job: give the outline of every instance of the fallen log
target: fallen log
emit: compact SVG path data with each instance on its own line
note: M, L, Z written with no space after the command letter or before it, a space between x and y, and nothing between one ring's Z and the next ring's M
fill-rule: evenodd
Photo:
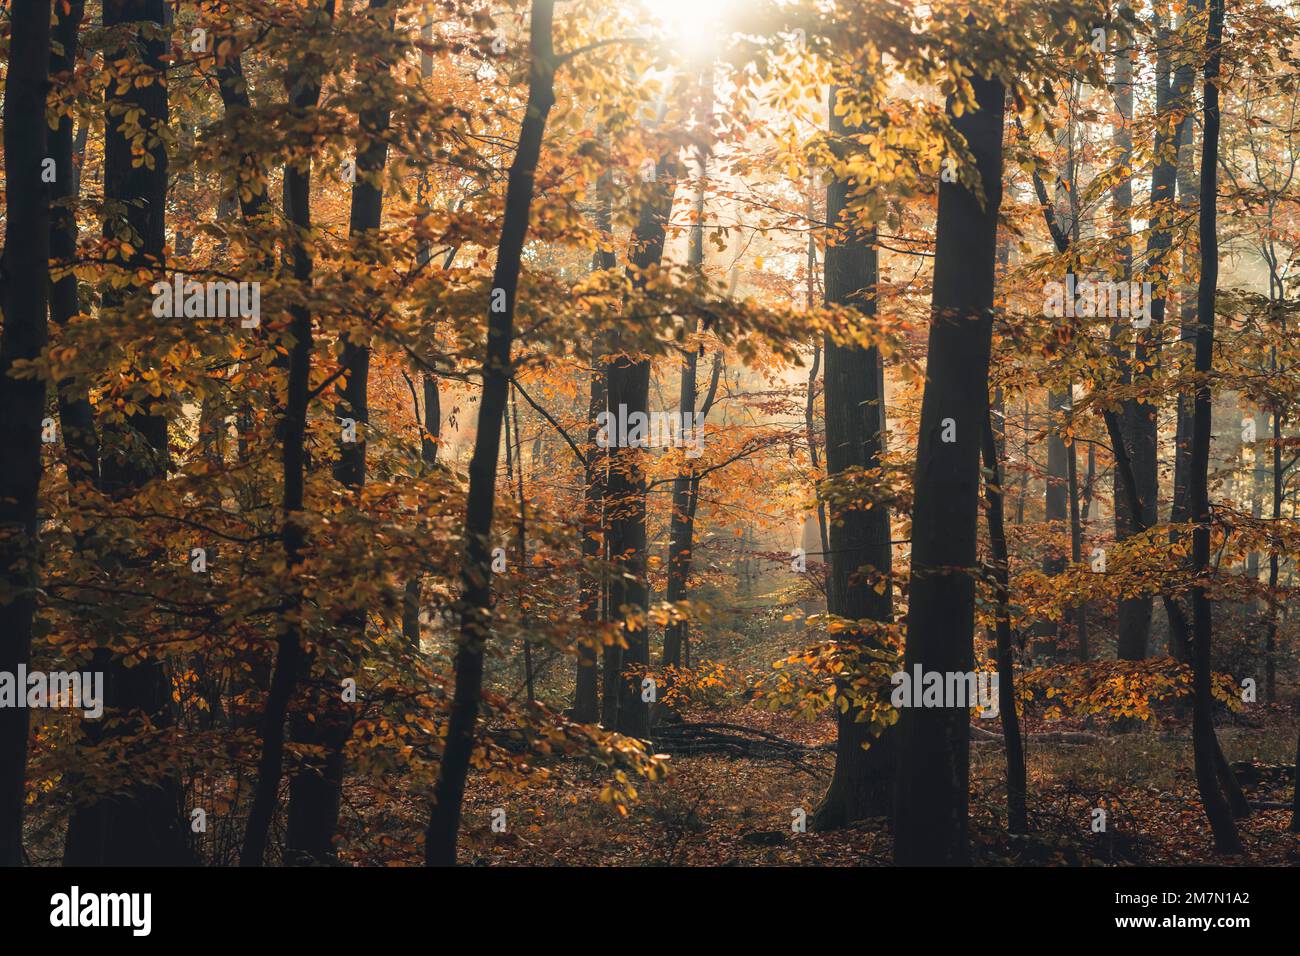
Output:
M700 722L662 725L652 729L651 738L657 751L673 755L696 756L708 753L737 758L780 760L787 763L799 770L815 776L824 775L825 771L807 764L807 758L825 747L813 747L783 738L766 731L723 722Z

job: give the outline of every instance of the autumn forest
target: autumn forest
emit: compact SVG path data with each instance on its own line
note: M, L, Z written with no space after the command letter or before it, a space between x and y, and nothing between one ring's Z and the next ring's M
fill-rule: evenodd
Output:
M11 867L878 866L1078 867L1300 865L1300 615L1300 4L1281 0L9 0L0 5L3 119L0 387L0 865Z

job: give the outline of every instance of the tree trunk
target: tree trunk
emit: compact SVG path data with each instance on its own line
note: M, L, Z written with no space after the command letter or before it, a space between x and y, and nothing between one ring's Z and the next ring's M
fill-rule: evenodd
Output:
M85 123L74 139L73 116L61 116L57 128L52 132L49 152L56 164L50 227L50 257L70 270L51 285L50 295L50 316L58 326L66 326L80 311L77 277L70 269L77 256L78 230L75 209L80 190L80 161L83 156L88 127ZM59 383L57 397L65 459L71 483L97 487L99 482L99 442L87 385L83 382L66 380ZM84 0L75 0L65 15L60 3L52 38L62 51L51 50L50 73L70 82L77 58L80 22L84 13Z
M999 683L999 711L1006 751L1006 783L1009 833L1028 833L1026 764L1016 705L1014 678L1014 663L1010 619L1009 557L1004 524L1004 481L991 414L986 419L982 437L982 453L986 472L985 487L985 510L993 561L992 574L996 592L995 642Z
M1200 375L1195 393L1189 474L1190 513L1195 523L1192 534L1193 569L1198 578L1192 592L1194 633L1193 680L1193 741L1197 784L1219 853L1236 854L1242 850L1231 810L1216 778L1212 693L1212 606L1205 579L1210 573L1210 510L1208 494L1208 476L1212 423L1212 390L1208 377L1212 369L1218 269L1217 206L1217 177L1220 119L1218 78L1220 69L1225 0L1210 0L1206 47L1208 56L1204 68L1203 136L1200 180L1201 198L1199 233L1201 248L1201 266L1198 290L1198 321L1194 367Z
M592 338L592 368L589 379L588 425L583 480L582 556L584 565L578 580L581 619L591 631L604 619L604 582L591 568L605 558L605 503L606 451L597 445L597 416L608 409L606 385L607 368L600 354L603 338L598 334ZM607 682L605 700L608 714L600 713L598 658L599 646L594 643L579 642L573 715L580 722L591 723L601 718L607 727L613 727L616 720L615 695L610 695ZM607 271L615 268L617 261L613 248L611 180L608 172L598 182L598 203L596 219L604 245L593 255L593 270ZM604 649L607 665L615 662L618 648L611 646Z
M1173 229L1178 147L1187 123L1187 105L1194 77L1191 56L1185 56L1171 74L1170 47L1173 33L1162 23L1157 12L1157 32L1155 165L1152 172L1150 199L1154 211L1147 247L1147 262L1153 284L1150 326L1136 332L1131 379L1151 381L1159 361L1167 298L1160 290L1166 281ZM1152 527L1158 519L1157 405L1130 399L1123 404L1123 430L1133 465L1144 526ZM1120 600L1116 656L1124 660L1143 660L1149 653L1152 601L1150 596ZM1123 540L1133 534L1134 523L1131 516L1121 515L1121 505L1116 501L1116 539ZM1193 0L1193 9L1198 11L1203 0Z
M1044 516L1049 525L1046 548L1042 563L1043 572L1049 576L1059 575L1065 568L1064 556L1055 545L1056 535L1064 528L1069 512L1069 453L1060 432L1064 412L1069 408L1069 392L1048 391L1047 471L1045 482ZM1055 659L1058 628L1056 621L1044 620L1035 627L1035 633L1039 640L1036 653Z
M295 864L321 864L335 861L334 835L337 828L345 766L343 750L352 731L353 709L340 698L339 679L354 674L358 661L354 648L365 642L366 608L350 608L340 622L341 654L326 662L325 677L315 682L304 706L291 717L291 739L297 744L321 749L321 754L305 757L290 781L286 837L286 861ZM368 385L371 349L345 332L340 335L340 364L345 373L337 389L336 422L351 420L355 425L355 441L339 440L332 477L357 496L366 481L366 430L369 422ZM386 138L390 117L387 108L363 109L358 120L365 146L357 151L348 234L359 243L358 257L368 256L365 244L373 241L381 223L384 197L382 182L388 151ZM389 0L369 0L371 12L386 7ZM387 64L377 60L371 71L387 72ZM304 673L309 673L317 659L304 661ZM391 15L386 19L389 30L393 24Z
M933 293L926 376L918 441L912 528L912 555L905 669L966 673L973 669L974 582L970 573L976 562L976 526L979 507L980 445L988 409L988 379L995 277L996 231L1002 184L1002 143L1005 89L1000 79L971 76L978 109L954 116L952 100L946 105L955 128L963 134L976 163L984 201L960 182L939 184ZM960 864L968 858L969 717L965 706L903 709L899 729L900 753L895 818L895 862L907 865Z
M241 866L259 866L263 863L270 824L275 812L283 770L284 724L291 697L305 666L301 625L302 591L295 587L286 597L271 684L260 723L262 752L240 859ZM290 306L286 401L280 426L283 480L281 541L289 573L302 561L307 532L302 522L307 449L305 443L310 391L310 373L313 345L313 318L310 308L302 302ZM296 232L290 248L293 276L303 290L310 286L315 263L304 241L311 229L310 189L311 163L310 156L300 164L285 167L285 216ZM321 77L304 62L290 74L290 100L295 111L308 114L319 103ZM334 0L325 0L322 12L328 22L334 17Z
M584 497L582 551L584 566L578 581L582 620L590 629L608 620L608 585L603 575L598 576L590 568L608 559L606 515L607 451L597 445L597 416L608 410L606 361L602 355L608 339L603 333L592 337L588 409L587 454L584 466ZM575 687L574 718L583 722L600 721L606 728L613 728L617 720L616 676L621 660L620 648L615 645L603 646L603 676L598 666L600 644L579 645ZM612 219L611 173L605 172L598 183L597 225L600 230L603 244L593 256L593 270L612 271L618 262L613 248Z
M866 509L830 507L828 530L831 569L828 608L833 615L866 623L860 632L840 637L849 654L859 647L878 648L880 643L870 626L893 621L890 509L882 503ZM825 337L824 405L827 477L853 469L877 469L883 456L884 398L878 387L879 350L838 342L830 334ZM896 731L891 727L875 738L857 706L842 710L837 706L837 739L835 771L828 789L813 818L816 830L839 828L869 817L890 815L897 758ZM836 178L827 184L827 220L835 234L828 239L824 257L826 301L832 305L853 305L862 315L862 325L871 325L877 314L878 255L873 230L862 228L849 204L850 181ZM843 137L848 131L844 118L836 114L837 89L832 88L829 113L831 134ZM841 684L836 696L848 696L850 689ZM885 581L883 592L876 589L881 576ZM864 663L869 659L853 657L854 662Z
M530 218L536 172L548 115L553 105L555 60L552 44L553 0L533 0L530 12L530 63L528 99L516 153L509 173L504 216L494 272L482 374L483 387L470 476L466 516L465 557L461 573L461 632L455 662L455 683L448 727L426 834L425 860L428 866L454 866L465 783L475 739L475 727L481 700L484 644L491 632L491 538L501 437L511 376L511 346L522 253Z
M437 377L426 367L421 372L424 413L421 425L421 465L426 473L436 465L441 427L441 404ZM422 575L417 572L405 584L404 591L402 625L403 638L414 654L419 654L421 633ZM421 170L416 201L427 209L429 183L427 170ZM421 50L421 77L427 81L433 77L434 58L428 50ZM426 265L433 259L430 243L426 242L421 245L417 254L420 266ZM422 40L431 47L434 42L434 26L432 18L421 27ZM459 247L454 246L447 253L442 266L449 269Z
M425 370L421 377L422 384L423 418L421 424L421 463L424 473L431 471L437 463L441 423L441 404L437 377ZM418 654L420 650L421 628L421 603L422 585L421 576L417 573L406 582L404 589L402 628L403 638L412 653Z
M1136 484L1130 459L1122 439L1119 416L1113 411L1103 409L1102 412L1114 452L1115 468L1119 481L1121 493L1126 497L1134 514L1138 514ZM1211 734L1210 738L1215 772L1227 798L1234 817L1243 818L1250 814L1249 804L1218 743L1217 735ZM1170 639L1178 649L1179 660L1191 660L1193 652L1190 625L1177 599L1169 593L1161 593L1161 598L1170 627ZM1140 525L1135 529L1139 533L1149 530L1146 526Z
M1194 396L1180 389L1176 399L1173 493L1170 511L1170 523L1179 524L1189 521L1189 489ZM1189 218L1200 203L1200 188L1196 170L1193 130L1191 124L1185 124L1179 149L1176 177L1180 212ZM1193 287L1182 289L1179 320L1179 345L1184 369L1194 366L1194 352L1197 333L1197 298ZM1170 634L1169 653L1173 658L1189 663L1182 647ZM1189 248L1184 250L1185 271L1191 272L1194 252ZM1169 536L1171 544L1177 543L1182 534L1172 529Z
M133 251L122 264L145 273L163 274L168 161L161 141L149 147L150 163L141 163L134 149L131 129L137 126L152 130L167 126L169 114L164 60L169 46L164 31L166 11L163 0L107 0L103 12L103 26L124 28L123 48L108 52L111 57L138 62L154 81L122 91L110 86L105 99L104 194L120 211L110 211L104 222L105 239L129 242ZM160 783L139 784L81 807L71 816L65 844L64 865L174 865L191 862L178 780L169 773ZM83 726L85 741L94 745L110 734L126 736L141 732L146 723L156 728L171 725L171 684L162 661L139 655L128 668L126 658L101 650L93 653L91 669L104 672L104 719ZM126 499L168 471L167 421L155 400L120 424L105 428L100 477L103 491L112 498ZM156 559L151 544L140 554L108 555L108 563L140 569ZM101 305L106 309L122 308L136 290L105 289ZM112 714L125 715L121 722L108 723Z
M593 362L597 365L590 374L586 455L583 478L584 488L581 547L583 567L579 575L580 617L589 631L594 631L601 620L601 581L589 568L602 558L603 508L602 454L596 443L597 434L596 417L605 410L605 372L593 353ZM598 647L592 634L583 634L577 649L578 655L574 701L572 713L573 719L585 723L594 723L599 715L597 657Z
M814 346L813 361L810 368L805 403L805 432L812 472L815 476L820 472L821 466L818 438L814 424L817 394L816 385L821 370L822 350L822 343L818 342ZM820 560L828 571L830 555L828 520L824 501L818 500L816 508L820 549ZM828 595L830 582L829 573L823 574L822 588Z
M1077 442L1071 442L1067 450L1067 472L1070 520L1071 560L1076 567L1082 562L1083 531L1080 502L1080 494L1077 471ZM1085 663L1090 659L1087 604L1082 603L1071 608L1076 632L1077 652L1080 662Z
M37 543L39 490L42 475L41 436L46 389L43 377L12 378L14 362L36 360L46 345L50 227L50 194L42 179L47 139L45 107L50 61L50 3L31 1L11 8L11 28L3 130L6 182L6 220L4 252L0 259L0 300L4 315L0 355L0 588L0 672L15 674L29 662L39 576ZM29 717L28 707L0 707L0 867L23 864L22 823L25 794Z
M822 342L815 342L813 360L809 373L805 404L805 432L812 472L815 476L820 472L821 464L815 427L816 389L822 358ZM821 553L819 557L826 570L822 582L822 588L828 595L830 586L829 571L830 548L826 508L824 501L818 500L816 510ZM817 293L815 281L817 264L817 243L815 231L810 227L807 248L807 282L806 307L810 313L817 305ZM810 224L814 221L815 207L814 198L815 178L810 176L807 218ZM883 396L883 366L880 392Z
M621 734L645 738L650 733L650 701L642 699L641 672L649 665L649 634L645 617L648 601L646 577L647 540L646 525L646 480L641 448L612 446L608 454L609 472L606 489L608 545L616 573L610 585L610 609L622 623L621 634L626 645L620 656L616 729ZM666 224L671 211L676 173L673 156L661 157L650 196L641 209L633 234L628 274L634 288L644 289L649 271L661 262L666 236ZM609 408L616 417L648 413L650 360L625 354L616 330L606 378Z
M1280 557L1276 546L1270 546L1269 555L1268 590L1268 614L1265 639L1266 665L1266 702L1274 702L1276 693L1276 643L1279 610L1278 595ZM1275 528L1280 526L1283 497L1282 437L1285 415L1279 409L1273 409L1272 447L1272 465L1271 514Z
M691 569L694 532L693 490L697 487L693 464L688 463L674 478L672 488L668 560L667 600L671 605L686 600ZM686 321L686 336L680 373L679 412L683 423L694 422L697 409L697 371L702 348L697 348L692 339L699 325L693 317ZM704 259L704 217L708 170L708 148L699 144L696 155L697 173L693 221L691 225L688 266L702 272ZM669 623L665 629L662 663L666 667L682 667L682 647L689 638L689 621L683 620ZM708 84L711 102L712 74L708 70L700 82Z

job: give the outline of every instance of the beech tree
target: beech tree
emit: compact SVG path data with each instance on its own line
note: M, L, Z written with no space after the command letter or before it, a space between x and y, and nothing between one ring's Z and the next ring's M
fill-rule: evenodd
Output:
M13 49L5 84L4 143L6 178L6 217L4 249L0 257L0 292L4 321L0 352L0 444L6 464L0 471L0 557L4 570L4 594L0 604L0 668L13 674L30 659L37 580L37 520L42 469L41 436L46 384L40 376L17 377L19 364L37 359L46 342L50 240L50 194L43 171L46 155L45 93L50 67L50 3L30 3L13 12L10 37ZM22 831L30 712L23 708L7 708L0 712L0 865L15 866L23 862Z
M918 664L926 671L965 673L973 669L974 582L966 570L975 566L979 487L979 454L988 406L988 365L992 326L997 218L1002 189L1002 147L1005 87L999 77L975 77L970 82L975 100L958 114L951 95L947 108L974 161L973 171L959 182L940 182L935 245L935 271L925 390L918 441L912 528L912 562L904 672ZM904 709L899 720L899 759L895 822L895 861L905 865L955 864L967 860L969 743L966 706Z

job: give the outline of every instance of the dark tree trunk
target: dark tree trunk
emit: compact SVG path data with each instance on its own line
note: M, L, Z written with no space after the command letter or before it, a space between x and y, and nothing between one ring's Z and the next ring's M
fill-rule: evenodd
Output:
M610 585L610 610L622 622L621 633L626 646L620 656L616 729L619 733L644 738L649 735L651 710L641 691L642 673L649 664L649 633L645 614L648 602L647 580L646 481L642 449L613 446L608 451L609 470L606 490L608 547L616 573ZM668 156L659 161L649 199L643 205L633 232L628 274L634 288L644 289L648 271L658 266L662 258L675 184L675 163ZM650 359L626 354L615 331L615 341L607 366L606 384L609 408L615 415L648 413Z
M695 482L690 471L674 477L672 489L668 563L667 602L675 604L686 599L692 559L693 536L692 489ZM698 353L691 349L682 363L679 409L683 416L695 414ZM666 666L681 667L682 649L688 633L688 622L676 621L669 624L665 629L662 663Z
M988 380L995 278L996 232L1002 184L1002 145L1005 89L1000 79L971 78L978 108L953 117L951 100L947 106L955 128L964 135L976 163L982 199L960 182L940 182L931 319L925 385L918 441L912 528L912 555L905 669L966 673L973 670L974 582L970 574L976 563L976 532L979 504L981 438L988 412ZM969 710L964 706L903 709L899 727L899 759L895 817L895 862L907 865L960 864L968 858Z
M1280 566L1279 553L1276 546L1270 546L1269 555L1268 590L1268 614L1265 639L1266 663L1266 701L1273 702L1276 694L1276 662L1275 658L1279 608L1278 601L1278 590ZM1280 410L1274 409L1272 419L1272 466L1271 513L1274 527L1280 526L1283 497L1282 435L1285 416Z
M610 611L621 624L620 632L625 645L618 654L617 715L614 727L619 733L645 738L649 735L650 709L641 692L642 670L649 664L649 641L645 613L648 597L645 575L647 542L646 529L646 483L643 465L636 460L640 449L611 447L609 453L610 465L606 493L609 554L616 573L610 584ZM608 362L606 386L610 408L616 413L625 407L628 415L647 411L650 369L650 361L616 353Z
M1077 566L1082 562L1083 532L1078 478L1077 451L1077 443L1073 442L1068 447L1067 469L1070 521L1071 561ZM1077 652L1080 662L1086 663L1090 657L1087 604L1076 605L1071 611L1076 632Z
M1212 685L1212 604L1205 579L1210 573L1210 510L1208 494L1208 476L1212 421L1212 389L1208 376L1212 369L1218 270L1217 203L1217 175L1220 122L1218 77L1220 69L1225 0L1211 0L1206 41L1207 59L1204 68L1203 136L1200 183L1201 197L1199 232L1201 253L1195 367L1200 376L1195 393L1189 476L1190 513L1195 523L1192 534L1193 569L1198 579L1192 590L1194 634L1193 654L1193 742L1198 788L1220 852L1234 854L1242 850L1232 812L1216 778Z
M821 370L822 352L822 342L815 342L813 360L809 373L805 403L805 434L809 452L810 464L814 475L818 474L822 466L815 426L817 382ZM806 307L810 313L817 305L816 273L817 267L817 241L815 231L810 227L807 248L807 280ZM829 565L830 551L827 512L824 501L818 500L816 510L821 553L819 557L826 570L822 583L823 590L829 595ZM807 217L810 224L814 221L816 178L810 176ZM883 395L883 366L880 391Z
M1158 55L1155 74L1157 123L1155 137L1156 162L1152 174L1150 198L1154 213L1147 246L1147 265L1153 284L1150 326L1137 330L1131 375L1133 381L1151 380L1159 363L1167 297L1158 290L1165 281L1172 241L1178 146L1187 122L1187 105L1194 78L1193 58L1187 55L1171 73L1170 48L1173 33L1161 23L1157 14ZM1144 527L1151 527L1157 522L1159 497L1157 404L1129 399L1123 404L1123 431L1132 462ZM1149 654L1152 602L1150 597L1123 599L1119 606L1117 655L1120 659L1141 660ZM1116 537L1118 541L1133 535L1136 524L1131 515L1123 515L1117 494ZM1199 9L1200 0L1194 0L1193 7Z
M1136 484L1130 459L1122 439L1119 415L1110 410L1101 410L1114 451L1116 472L1119 479L1120 489L1135 514L1141 513L1135 506L1137 501ZM1231 807L1234 817L1241 818L1249 815L1250 809L1239 784L1220 748L1216 734L1210 737L1215 772ZM1191 627L1181 606L1175 597L1165 591L1160 596L1170 627L1170 638L1178 649L1179 660L1192 660L1193 653ZM1150 529L1140 523L1136 529L1139 534Z
M1188 520L1187 505L1188 477L1191 449L1192 413L1193 398L1187 392L1179 391L1176 412L1173 491L1170 523L1181 523ZM1181 214L1190 217L1200 204L1200 191L1195 162L1195 151L1191 124L1186 124L1179 150L1177 184ZM1197 333L1197 299L1192 289L1184 288L1180 304L1180 341L1184 351L1186 367L1194 365L1194 350Z
M597 416L607 410L606 367L601 355L603 337L599 335L592 338L592 368L589 378L588 426L583 481L582 555L584 564L578 583L581 619L591 633L605 618L605 583L592 570L592 566L605 558L605 483L607 472L606 452L597 445ZM616 720L616 693L610 693L614 685L607 678L604 699L607 713L601 714L599 694L598 644L579 643L573 713L575 720L590 724L600 718L606 727L613 727ZM610 174L605 173L598 183L597 225L605 245L593 256L593 270L614 270L617 261L612 242L612 204ZM604 649L607 672L617 660L618 647L611 646Z
M51 212L50 235L50 260L70 268L77 258L78 229L74 207L80 192L80 160L83 155L88 126L83 124L77 141L74 137L73 117L61 116L58 126L50 135L50 154L55 160L56 180L53 186L54 207ZM84 382L66 380L58 384L58 405L65 458L71 483L97 487L99 483L99 442L87 386ZM70 82L77 58L80 22L84 13L84 0L75 0L65 15L61 5L57 6L53 38L62 51L51 49L50 75ZM77 276L69 270L50 287L50 316L57 325L66 326L80 311Z
M985 511L993 560L992 575L996 593L995 641L999 684L999 713L1005 744L1008 829L1011 833L1028 833L1027 808L1027 779L1025 758L1015 699L1014 664L1010 618L1009 557L1004 522L1004 480L998 448L999 444L992 425L993 413L986 420L982 438L982 455L987 475L985 481Z
M830 507L828 518L830 561L829 611L838 617L864 622L861 631L840 638L849 653L860 647L880 648L879 636L871 632L872 625L890 623L893 616L889 505L879 503L866 509ZM828 334L825 339L824 404L827 478L848 470L878 468L882 459L885 419L879 372L881 360L878 350L838 342ZM897 755L895 729L889 728L875 738L868 723L860 721L862 709L852 705L846 710L837 709L837 743L834 776L813 820L816 830L839 828L867 817L890 815ZM873 230L862 228L849 204L851 182L836 179L827 185L827 220L835 234L827 242L824 259L826 303L852 306L862 313L862 325L871 325L877 314L878 255ZM832 134L846 134L844 118L835 114L836 89L831 90L830 126ZM883 592L876 589L882 575L886 583ZM841 685L837 694L848 695L850 689Z
M487 339L482 370L483 386L467 500L465 554L461 575L461 632L455 662L455 684L446 738L426 835L425 859L428 866L454 866L465 783L475 740L475 730L481 699L484 644L491 633L491 538L502 431L511 377L511 346L522 253L528 229L537 167L548 115L554 103L555 58L552 43L553 0L533 0L530 12L530 63L528 99L516 152L509 174L504 217L492 284L493 300L505 299L499 311L489 306Z
M1291 832L1300 833L1300 734L1297 735L1297 742L1295 766L1293 776L1293 801L1291 822L1289 828Z
M1068 505L1069 491L1068 466L1069 454L1060 432L1063 414L1069 405L1069 393L1048 391L1047 470L1045 484L1045 519L1051 527L1041 567L1048 576L1059 575L1065 568L1064 556L1055 545L1056 536L1064 526L1069 513ZM1039 640L1037 652L1051 658L1056 656L1056 640L1058 629L1056 621L1044 620L1036 626L1035 633Z
M168 123L168 96L165 76L167 39L159 34L167 20L163 0L107 0L102 14L105 28L115 28L122 43L110 56L139 62L154 80L119 93L115 85L105 92L104 196L118 203L104 221L104 238L129 242L133 250L122 265L163 275L168 164L165 147L159 142L149 147L150 163L141 163L134 150L129 125L159 130ZM77 809L70 820L65 846L64 865L174 865L191 862L178 780L168 774L158 783L128 785L125 790ZM93 746L108 735L123 736L139 733L146 724L161 728L172 724L170 680L160 659L132 659L96 650L90 667L104 673L105 719L83 726L85 740ZM158 400L113 427L105 427L100 476L103 491L113 498L129 498L151 481L165 475L168 467L167 421ZM155 559L150 545L141 555L111 554L107 563L139 569ZM104 309L121 309L136 290L105 289L102 302ZM123 715L122 721L106 725L111 715ZM136 114L128 126L126 113Z
M592 634L600 620L601 580L588 568L601 559L603 519L602 455L596 445L597 429L596 416L605 410L605 371L597 366L591 373L588 411L587 458L583 474L584 488L581 549L584 566L579 575L580 616L588 630L579 643L574 701L572 715L575 720L585 723L594 723L598 718L598 693L597 648ZM597 357L593 355L593 362L598 363Z
M693 492L698 484L693 465L689 465L674 477L672 488L668 560L667 601L672 604L686 600L691 569L694 534ZM687 341L681 364L679 394L679 411L683 422L692 421L697 410L697 372L701 351L689 340L699 325L693 318L687 321ZM695 216L691 227L688 266L702 271L704 256L703 248L705 203L708 169L708 149L702 145L697 148L698 178L695 195ZM679 668L682 664L682 648L689 639L689 621L682 620L670 623L665 629L662 664ZM711 92L712 76L708 77Z
M806 440L809 450L810 464L814 475L818 474L822 466L818 439L814 422L815 418L817 391L816 384L821 371L822 357L822 345L819 341L814 347L813 361L810 368L805 403L805 430ZM821 563L829 569L830 548L827 512L824 501L818 500L816 515L817 515ZM829 595L829 572L823 575L822 588Z
M289 863L320 864L336 860L334 841L341 801L345 764L343 750L353 729L353 709L340 698L339 680L354 673L358 661L354 648L365 640L366 608L350 608L340 623L341 648L334 648L334 659L325 661L326 675L314 683L305 705L291 717L291 737L294 743L321 749L321 755L306 757L290 781L286 837L286 858ZM345 373L337 389L336 421L351 420L355 426L355 441L339 440L332 477L357 495L366 480L366 431L369 422L368 383L371 350L367 342L355 340L345 332L340 335L340 364ZM356 154L356 179L352 186L349 235L360 243L358 257L368 256L366 244L373 242L381 223L384 199L382 182L388 151L386 136L391 116L386 108L363 109L359 118L364 147ZM389 0L369 0L371 12L386 7ZM380 60L370 69L386 72L387 66ZM317 660L308 660L303 666L308 673ZM390 30L394 22L389 15L387 25Z
M262 749L252 804L241 851L240 866L262 866L270 827L276 808L283 770L284 725L291 697L305 666L301 625L302 591L296 588L286 595L271 683L260 723ZM291 571L302 561L307 535L302 519L307 452L305 443L310 390L310 374L313 345L313 317L308 305L299 301L290 307L286 399L279 428L282 445L283 490L281 538L286 567ZM285 217L296 230L290 251L293 276L303 289L309 288L315 263L304 241L311 228L310 189L311 167L309 158L300 165L288 165L285 170ZM295 111L305 115L317 107L321 90L320 75L303 62L290 74L290 102ZM322 8L326 19L333 20L335 0L326 0Z
M241 153L236 173L235 190L243 217L248 222L254 222L270 209L270 199L263 165L255 153L250 151ZM247 122L246 116L251 109L251 101L239 54L226 57L217 66L215 72L226 118L232 123Z
M47 140L45 106L50 65L50 3L34 0L11 7L9 60L5 94L3 133L6 180L6 220L4 252L0 259L0 301L5 316L0 350L0 531L0 672L14 674L29 662L38 583L37 512L42 469L41 436L46 389L43 377L12 378L14 362L36 360L46 344L50 226L50 193L42 179ZM0 708L0 867L23 864L22 830L30 711L25 707Z
M1170 523L1179 524L1189 521L1189 484L1194 396L1180 389L1176 399L1173 493L1170 511ZM1185 124L1182 133L1176 176L1180 212L1189 218L1200 204L1200 187L1196 171L1192 124ZM1194 367L1194 351L1197 334L1197 298L1192 288L1183 288L1180 305L1179 339L1185 369ZM1171 637L1169 649L1170 656L1188 663L1183 647ZM1170 541L1175 544L1181 535L1176 531L1170 531ZM1192 258L1190 252L1184 255L1188 261Z

